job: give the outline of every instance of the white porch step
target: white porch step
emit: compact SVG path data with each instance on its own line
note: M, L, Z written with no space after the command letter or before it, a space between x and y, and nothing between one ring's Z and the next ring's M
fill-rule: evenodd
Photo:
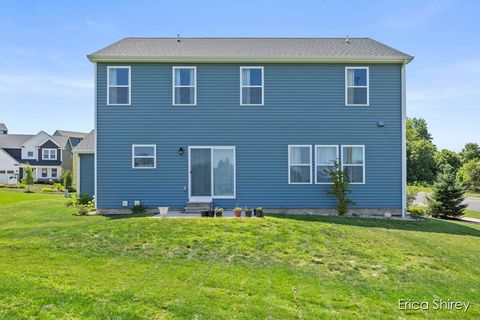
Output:
M187 204L185 208L184 207L185 212L190 213L197 213L211 209L211 202L187 202Z

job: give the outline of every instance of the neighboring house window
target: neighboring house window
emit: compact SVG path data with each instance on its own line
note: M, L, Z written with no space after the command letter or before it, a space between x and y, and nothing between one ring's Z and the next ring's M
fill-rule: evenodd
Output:
M43 149L42 154L42 159L45 160L56 160L57 158L57 149Z
M28 157L33 157L33 151L28 151L27 154Z
M289 145L288 150L289 184L310 184L312 179L311 166L311 145Z
M173 67L173 105L188 105L192 106L196 105L196 67Z
M5 174L7 172L4 170L0 170L0 174Z
M331 170L335 170L335 161L338 161L338 146L334 145L315 145L315 158L316 180L316 184L328 184L332 183L330 173Z
M349 182L353 184L365 184L365 147L362 145L342 145L342 169L345 173L348 178Z
M14 171L13 170L9 170L8 169L7 174L14 174Z
M263 67L240 67L240 73L241 77L240 82L240 92L241 98L240 105L264 105L264 99L263 94L264 82Z
M156 168L156 145L132 145L132 168Z
M346 67L345 71L346 93L346 106L369 106L369 71L368 67Z
M107 66L107 79L108 84L107 87L107 105L130 105L131 99L131 70L129 66Z
M48 172L46 168L42 168L41 171L41 175L44 179L45 178L48 176Z
M51 177L53 178L57 178L57 170L56 168L52 168L51 171Z

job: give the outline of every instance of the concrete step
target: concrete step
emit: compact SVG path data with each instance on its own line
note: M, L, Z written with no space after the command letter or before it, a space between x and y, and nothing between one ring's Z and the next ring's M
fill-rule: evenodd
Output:
M209 202L187 202L187 206L183 210L187 213L199 213L203 211L210 210L211 208L211 203Z

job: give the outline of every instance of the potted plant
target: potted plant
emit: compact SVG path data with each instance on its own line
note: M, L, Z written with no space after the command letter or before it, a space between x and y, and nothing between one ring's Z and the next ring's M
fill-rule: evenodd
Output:
M258 217L263 217L263 208L261 207L259 207L255 209L254 212L255 216Z
M215 215L215 211L213 210L208 210L208 217L214 217Z
M238 217L237 218L241 217L241 213L242 209L238 207L237 207L233 209L234 217Z
M223 213L224 209L222 208L215 208L215 216L218 217L222 217L223 215Z
M169 207L158 207L159 211L161 217L166 217L169 209Z
M245 208L245 216L248 217L252 217L252 209Z
M208 217L208 212L210 211L206 210L208 211L201 211L201 217Z

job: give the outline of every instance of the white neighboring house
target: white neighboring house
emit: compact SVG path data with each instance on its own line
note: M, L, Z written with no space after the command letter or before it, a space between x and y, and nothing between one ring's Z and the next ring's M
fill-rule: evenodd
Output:
M23 168L28 164L33 168L35 181L54 181L60 179L63 170L72 168L72 145L69 137L57 135L52 136L43 131L34 135L18 134L0 134L0 183L16 183L23 178Z

